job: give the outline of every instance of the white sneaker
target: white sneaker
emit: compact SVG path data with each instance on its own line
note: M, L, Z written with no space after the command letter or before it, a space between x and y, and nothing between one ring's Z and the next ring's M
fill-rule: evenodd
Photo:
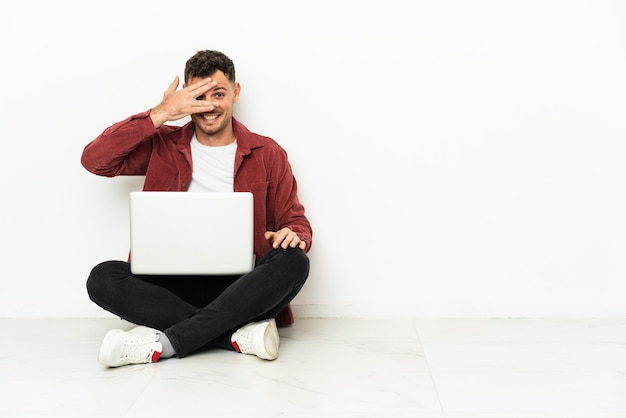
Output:
M270 360L277 359L280 340L275 320L274 318L246 325L235 332L231 338L231 343L237 352L255 355L263 359Z
M157 341L159 337L157 331L150 328L143 327L139 327L126 332L119 329L115 329L108 332L103 339L98 356L99 363L107 367L117 367L131 364L152 363L159 360L162 350L162 344Z

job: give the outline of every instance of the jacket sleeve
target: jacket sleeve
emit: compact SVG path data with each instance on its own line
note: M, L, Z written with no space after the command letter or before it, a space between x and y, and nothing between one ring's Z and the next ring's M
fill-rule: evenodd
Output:
M103 176L110 177L121 175L145 175L152 150L152 143L149 137L157 132L149 116L150 110L132 116L109 127L84 148L81 159L82 166L92 173Z
M276 188L275 216L276 222L276 230L288 227L298 235L300 239L306 242L306 246L305 251L308 252L312 244L312 228L305 214L305 209L299 200L297 182L293 174L286 152L282 151L282 163L279 164L280 170Z

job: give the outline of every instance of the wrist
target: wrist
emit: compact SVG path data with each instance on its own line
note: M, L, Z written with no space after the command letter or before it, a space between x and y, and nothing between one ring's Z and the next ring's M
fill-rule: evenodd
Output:
M167 120L159 110L157 105L157 107L151 109L149 115L150 119L151 119L155 128L156 129L160 128Z

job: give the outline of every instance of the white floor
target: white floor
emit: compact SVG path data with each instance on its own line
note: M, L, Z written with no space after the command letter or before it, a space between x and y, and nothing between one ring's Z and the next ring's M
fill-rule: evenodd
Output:
M154 364L105 369L95 361L100 341L109 327L129 328L129 323L110 319L22 320L10 319L0 320L0 417L317 417L382 417L465 418L626 417L626 320L430 320L301 319L293 327L281 329L282 345L279 359L272 362L223 350L205 352L182 359L170 359Z

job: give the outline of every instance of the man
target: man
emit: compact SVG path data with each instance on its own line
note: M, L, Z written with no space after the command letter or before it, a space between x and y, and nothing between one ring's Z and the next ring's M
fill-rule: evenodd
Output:
M252 272L241 276L214 277L209 280L199 277L137 276L130 273L130 264L125 261L108 261L95 266L86 282L90 298L101 307L139 326L129 331L110 330L103 339L98 358L100 363L108 367L151 362L174 356L182 357L206 347L220 347L272 360L277 358L280 341L277 326L294 323L289 304L302 288L309 274L308 251L311 247L312 229L297 195L297 185L285 151L270 138L253 133L233 117L233 109L239 98L241 87L236 81L234 63L222 52L206 50L197 53L187 61L182 90L177 76L165 92L161 103L150 110L133 116L110 127L84 148L81 162L87 170L100 176L145 175L144 191L229 192L250 191L254 197L254 250L257 262ZM165 124L190 115L192 121L180 127Z

